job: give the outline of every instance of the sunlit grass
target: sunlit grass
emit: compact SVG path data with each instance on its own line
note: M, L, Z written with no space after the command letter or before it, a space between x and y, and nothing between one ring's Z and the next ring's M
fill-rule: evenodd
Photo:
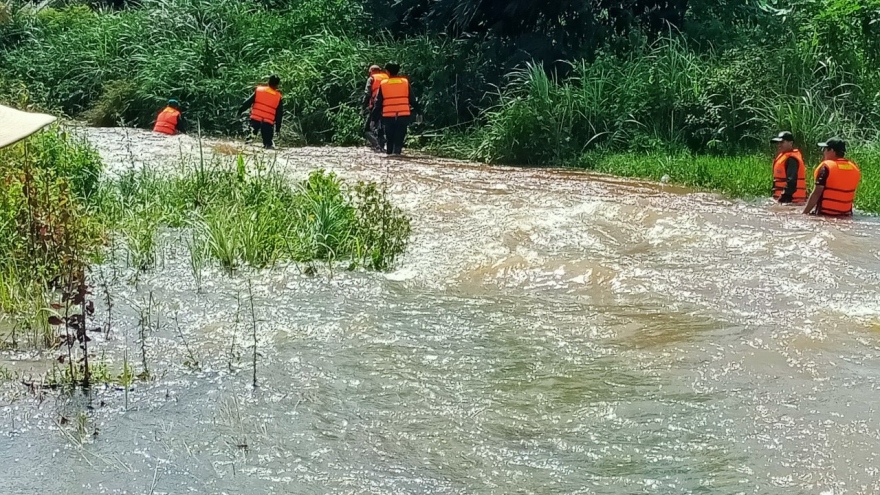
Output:
M189 228L194 232L191 250L194 274L204 266L202 255L206 254L223 268L231 272L245 265L257 268L271 267L282 261L347 261L354 266L363 265L369 268L384 269L404 250L409 232L409 220L400 210L390 205L384 193L372 185L349 186L333 174L319 170L311 173L306 180L296 183L275 172L265 170L264 164L245 162L241 156L229 162L220 161L165 175L140 170L127 172L117 179L103 185L96 208L125 238L132 266L142 270L148 269L155 264L156 232L160 227Z

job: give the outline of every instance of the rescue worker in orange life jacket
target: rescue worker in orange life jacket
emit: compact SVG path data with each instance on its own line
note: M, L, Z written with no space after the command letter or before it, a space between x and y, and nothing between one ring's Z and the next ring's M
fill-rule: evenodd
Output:
M257 134L261 135L264 148L269 149L274 149L274 133L280 133L283 116L283 95L278 89L280 82L279 76L273 74L269 77L268 85L259 85L251 96L243 103L238 112L240 114L250 108L250 122L253 133L245 140L249 142Z
M386 151L387 155L401 155L408 126L412 120L413 114L417 115L417 121L421 122L421 110L411 88L409 80L405 77L399 75L400 66L396 64L386 64L385 68L390 77L381 83L376 98L371 115L373 122L380 122L384 130L387 143Z
M187 129L187 124L180 109L180 105L178 101L174 99L169 99L167 105L158 115L156 119L153 131L169 135L173 135L179 133L185 133Z
M777 146L777 153L773 163L773 199L783 204L803 204L807 201L804 159L800 151L794 148L794 138L791 132L784 131L769 140Z
M845 158L846 150L846 143L842 139L832 138L817 145L822 148L824 160L815 170L815 188L809 198L803 213L808 214L812 213L831 216L847 216L852 215L853 201L861 176L861 172L855 163Z
M389 78L388 73L384 71L377 65L371 65L369 68L369 76L367 80L364 95L363 106L367 113L367 118L365 124L365 136L372 146L376 148L380 151L384 150L385 140L385 135L382 126L372 120L371 113L381 83Z

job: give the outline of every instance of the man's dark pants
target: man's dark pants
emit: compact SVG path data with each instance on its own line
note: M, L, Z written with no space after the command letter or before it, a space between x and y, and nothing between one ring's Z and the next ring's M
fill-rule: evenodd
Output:
M252 135L261 134L264 148L269 148L273 147L274 129L274 124L258 121L251 119Z
M386 153L389 155L401 155L406 136L409 119L408 117L382 117L382 126L385 131L385 136L387 143Z
M372 146L376 147L381 150L384 150L385 144L385 132L380 120L375 123L375 132L371 129L372 117L368 114L365 126L365 136Z

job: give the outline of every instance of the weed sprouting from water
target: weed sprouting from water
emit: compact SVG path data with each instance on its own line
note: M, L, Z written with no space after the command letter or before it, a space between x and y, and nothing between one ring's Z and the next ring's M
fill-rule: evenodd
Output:
M154 330L159 328L159 316L158 307L154 301L153 291L150 291L145 305L136 308L139 315L138 322L138 343L140 347L142 372L136 376L139 380L146 381L150 379L151 375L148 364L148 345L147 347L148 334ZM156 313L155 321L153 318L153 313L155 307Z
M251 325L253 341L253 352L252 356L253 374L252 387L258 388L257 369L258 343L257 334L257 322L254 305L252 286L252 282L249 277L247 282L249 299L251 316Z
M124 235L128 249L128 260L129 266L135 268L138 274L154 267L156 263L156 255L158 239L158 219L152 209L148 207L140 211L134 211L127 215L122 231Z
M233 224L231 219L235 217L232 210L220 213L205 218L198 223L198 234L206 239L207 253L213 257L227 273L231 274L238 268L241 256L240 237L234 229L239 226Z
M411 224L409 218L398 208L392 205L388 199L385 185L380 186L374 183L365 183L361 182L355 187L353 201L356 206L357 227L357 235L353 237L356 243L354 250L364 264L374 269L383 270L393 265L398 256L405 251L411 231Z
M242 307L241 292L236 292L236 300L237 304L234 319L234 326L231 339L230 347L227 353L227 363L230 373L234 371L234 367L233 360L236 364L240 362L241 354L236 351L237 337L241 322L241 313Z
M196 287L196 292L200 293L202 288L203 272L206 266L208 257L208 250L207 245L201 232L193 230L191 235L187 242L187 246L189 254L189 265Z
M128 410L129 396L129 390L134 381L134 373L128 358L128 349L126 347L123 353L123 370L117 378L118 383L123 387L124 397L124 406L125 410Z
M177 314L175 314L174 319L177 332L181 340L184 345L187 355L187 359L184 363L184 365L192 369L196 370L200 369L199 359L197 359L189 345L189 343L185 337L180 326L179 320Z
M110 290L107 279L105 278L103 270L99 270L100 284L105 300L107 315L106 321L104 327L104 335L105 339L109 339L112 326L112 314L113 304Z

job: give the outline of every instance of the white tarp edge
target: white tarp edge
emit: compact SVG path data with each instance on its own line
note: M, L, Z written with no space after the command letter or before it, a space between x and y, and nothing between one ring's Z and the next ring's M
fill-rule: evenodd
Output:
M23 112L15 109L0 105L0 148L8 146L28 137L56 120L54 116L44 114Z

